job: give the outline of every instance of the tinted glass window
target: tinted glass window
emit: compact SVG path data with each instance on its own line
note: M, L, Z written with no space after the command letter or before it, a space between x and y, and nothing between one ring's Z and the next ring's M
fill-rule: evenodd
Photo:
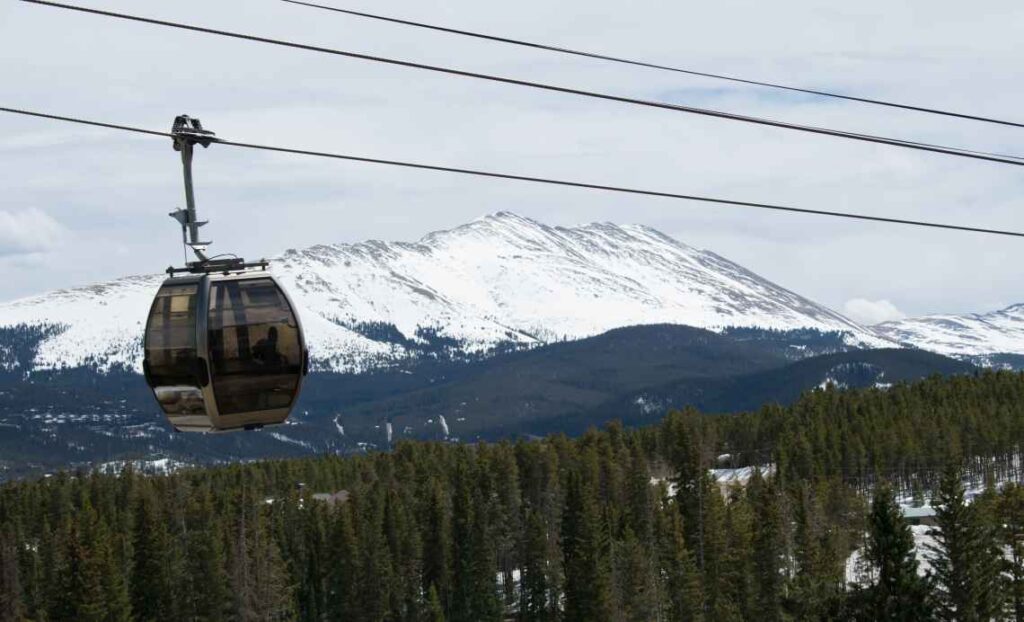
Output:
M196 308L196 284L164 286L160 289L152 306L147 328L145 357L148 363L152 385L195 384L196 334L195 326Z
M145 358L148 368L149 380L163 409L169 414L204 414L205 410L197 380L196 335L196 284L167 285L160 289L152 306L145 336Z
M290 407L298 386L302 360L297 322L294 314L283 294L271 279L245 280L216 282L211 285L209 319L209 347L214 390L220 414L226 415Z

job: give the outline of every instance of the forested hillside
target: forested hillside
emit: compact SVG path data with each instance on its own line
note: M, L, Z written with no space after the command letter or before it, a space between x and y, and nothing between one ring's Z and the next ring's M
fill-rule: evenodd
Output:
M616 329L594 337L474 358L452 357L439 350L407 366L358 374L311 373L287 426L239 435L183 435L173 433L141 376L125 369L80 367L28 372L45 333L33 328L0 329L0 356L9 355L6 368L0 360L0 480L125 460L148 461L167 459L194 465L261 459L278 459L388 447L401 440L493 441L560 433L575 435L611 420L644 425L659 421L668 411L691 405L705 412L734 412L770 403L790 404L806 391L827 383L849 387L883 386L939 374L971 374L976 368L967 363L913 349L857 350L845 346L841 333L731 329L721 334L686 326L650 325Z
M403 441L392 452L252 463L154 476L78 472L0 487L0 620L520 620L555 621L927 619L1024 619L1024 491L994 482L1020 479L1020 442L1024 435L1024 375L1003 372L940 378L876 389L814 391L792 405L730 416L675 411L658 425L633 430L614 424L574 439L559 435L536 441L474 445ZM934 576L919 577L910 532L896 504L896 495L934 495L942 534L931 556ZM746 483L719 484L712 470L756 466ZM848 583L846 561L856 549L864 553L863 586ZM989 489L968 506L963 492L963 478L990 481Z

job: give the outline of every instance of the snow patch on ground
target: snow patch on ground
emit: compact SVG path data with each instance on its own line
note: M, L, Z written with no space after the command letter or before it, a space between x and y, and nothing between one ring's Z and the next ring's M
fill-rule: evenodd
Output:
M836 379L830 376L826 376L824 380L816 387L820 390L825 390L831 387L837 389L844 389L849 388L847 384Z
M745 486L756 471L760 471L763 477L769 477L775 473L775 464L766 464L754 467L722 468L707 470L714 482L718 484L723 490L734 484ZM677 489L676 483L670 478L651 476L650 481L650 486L658 486L665 482L669 496L675 496Z
M738 484L744 487L753 475L755 471L760 471L762 477L769 477L773 475L775 471L775 464L766 464L755 467L727 468L714 469L710 470L713 480L721 486L729 486L733 484Z
M641 413L646 414L660 414L664 409L663 404L658 400L642 395L635 397L634 404L639 407Z
M310 443L289 437L278 432L268 432L269 436L277 440L285 443L297 445L311 450L313 447Z
M157 458L159 459L122 460L112 461L103 463L95 467L98 472L113 474L119 473L125 468L130 465L132 469L139 473L152 474L169 474L184 468L192 466L188 463L179 461L169 458Z

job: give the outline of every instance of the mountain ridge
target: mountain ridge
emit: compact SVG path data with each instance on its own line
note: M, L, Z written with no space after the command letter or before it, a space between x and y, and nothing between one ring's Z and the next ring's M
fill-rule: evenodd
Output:
M937 314L886 322L872 326L875 331L885 337L918 348L970 361L987 366L1019 366L1021 360L1013 361L1024 354L1024 302L987 312L962 314Z
M290 249L272 260L272 269L294 298L306 328L315 369L354 373L396 365L441 348L447 356L478 357L501 349L522 348L597 335L617 327L668 323L720 331L734 326L783 330L806 329L845 333L851 347L883 347L895 344L836 312L777 285L713 252L696 249L647 226L592 223L575 227L554 227L508 212L496 212L451 229L428 233L415 242L368 241ZM33 368L46 369L92 365L102 370L120 366L139 370L141 335L150 301L163 276L138 275L0 304L0 326L49 326L57 328L39 344Z

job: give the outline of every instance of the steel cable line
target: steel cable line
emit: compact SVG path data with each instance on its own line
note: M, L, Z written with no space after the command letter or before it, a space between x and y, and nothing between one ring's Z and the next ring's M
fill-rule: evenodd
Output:
M886 223L957 231L1016 237L1024 237L1024 232L868 215L856 213L802 208L773 204L650 190L594 183L573 181L421 163L294 148L265 145L214 138L210 141L229 146L274 152L317 157L473 176L553 185L626 194L692 201L784 212ZM170 138L173 134L129 126L100 122L9 107L0 107L0 112L101 127Z
M1015 127L1024 128L1023 123L927 107L786 85L653 63L598 53L533 42L507 37L487 34L420 22L298 0L281 0L288 3L386 22L530 48L642 67L787 91L845 100L912 111Z
M810 133L994 162L1024 167L1024 157L986 152L904 140L798 124L695 107L641 99L468 71L288 41L108 11L77 6L44 0L20 0L23 2L138 22L316 52L457 76L466 77L592 98L712 117Z
M173 133L151 130L130 126L109 123L89 120L73 117L64 116L8 107L0 107L0 112L4 112L66 122L105 128L165 137L173 138Z

